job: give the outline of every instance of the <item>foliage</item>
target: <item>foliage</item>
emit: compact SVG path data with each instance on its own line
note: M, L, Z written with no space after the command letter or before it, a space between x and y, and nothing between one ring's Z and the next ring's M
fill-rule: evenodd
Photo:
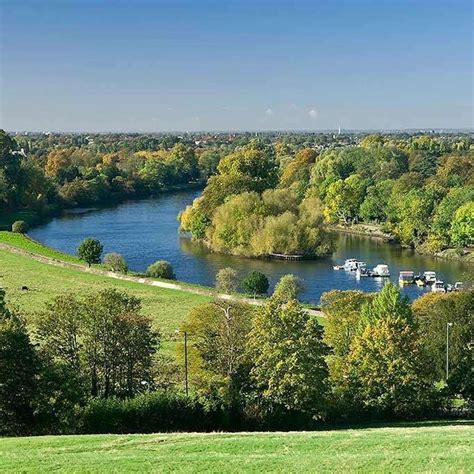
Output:
M219 271L216 276L216 286L215 284L217 290L223 293L229 294L234 293L237 289L239 285L238 275L237 271L229 267L227 267L220 270Z
M140 314L140 300L124 293L109 289L88 296L82 300L75 299L72 295L56 298L38 318L36 333L42 351L55 361L61 364L86 382L87 391L93 396L100 396L106 398L113 396L131 396L143 390L143 380L151 384L151 372L153 356L159 345L159 333L151 329L151 320Z
M327 381L327 366L325 360L328 350L322 339L323 331L316 318L308 314L299 303L293 300L283 303L276 298L271 298L256 314L249 340L249 356L253 363L251 377L264 403L270 406L282 406L288 410L300 411L319 418L324 415L326 408L325 402L328 388Z
M223 415L219 409L209 410L196 397L187 397L181 393L173 391L156 391L158 392L145 393L133 398L124 400L115 398L103 399L92 399L80 413L80 431L87 433L145 433L175 431L203 431L225 427Z
M474 305L474 290L469 290L456 293L443 294L437 293L424 295L413 303L414 315L420 329L421 340L431 362L431 369L438 380L444 380L446 376L445 368L446 358L446 347L447 325L451 323L449 330L449 368L448 391L451 396L461 396L466 400L474 401L474 368L472 354L472 336L474 329L473 309Z
M21 435L30 433L34 427L34 412L36 403L38 380L40 365L34 346L30 340L25 323L17 313L7 308L5 301L5 291L0 287L0 417L0 435L12 434Z
M77 250L77 254L80 259L85 261L88 265L100 263L101 256L103 249L103 247L99 240L90 237L83 240L79 246Z
M146 272L146 276L154 278L160 278L172 280L176 279L173 269L170 263L164 260L159 260L152 264L148 267Z
M472 201L458 208L455 212L451 227L450 234L451 240L454 245L459 247L470 246L474 245L474 202Z
M254 296L263 294L267 292L269 287L269 282L267 277L262 273L258 271L250 271L244 278L241 283L244 290L254 295Z
M246 344L251 325L252 310L249 306L239 303L216 300L214 302L198 306L193 309L181 326L181 332L186 332L190 341L190 370L192 385L210 398L214 396L224 400L229 406L236 406L239 402L239 393L246 380L247 364ZM179 355L183 354L183 348L180 344L178 348Z
M297 300L299 295L304 291L304 284L303 280L296 276L292 274L288 274L282 276L279 281L275 287L273 294L273 298L277 299L283 302L287 302L291 300Z
M17 233L23 234L27 233L28 229L28 224L24 221L15 221L12 225L12 232Z
M343 388L346 399L353 400L353 405L363 411L384 416L413 416L427 411L435 406L435 380L427 358L407 299L401 296L398 289L391 284L387 284L373 299L370 303L363 305L361 313L361 322L357 333L352 341L343 371L346 384Z
M113 252L105 255L103 262L106 267L112 271L115 272L127 273L128 267L124 257L118 253Z

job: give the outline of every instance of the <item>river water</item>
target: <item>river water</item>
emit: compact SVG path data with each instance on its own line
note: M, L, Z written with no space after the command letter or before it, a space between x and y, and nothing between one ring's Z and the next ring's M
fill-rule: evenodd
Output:
M242 275L251 270L258 270L267 274L272 287L283 274L292 273L302 278L305 284L304 301L317 303L322 293L334 289L358 289L366 291L377 291L384 284L383 280L368 278L357 279L354 273L333 270L333 265L349 258L357 258L366 262L369 269L379 263L389 264L392 280L397 283L400 270L412 270L416 273L428 270L436 271L439 278L448 283L464 280L473 267L457 262L450 262L416 254L410 250L404 249L373 239L351 235L339 234L337 250L331 258L309 261L299 261L293 262L242 258L212 253L178 233L177 214L199 194L195 190L164 195L153 199L128 202L111 208L89 209L69 211L30 231L31 237L47 245L71 254L75 253L78 245L86 237L93 236L103 243L105 253L114 251L123 254L131 270L144 271L149 264L161 259L170 261L179 280L204 285L213 286L217 270L230 266ZM412 285L401 290L413 300L428 290Z

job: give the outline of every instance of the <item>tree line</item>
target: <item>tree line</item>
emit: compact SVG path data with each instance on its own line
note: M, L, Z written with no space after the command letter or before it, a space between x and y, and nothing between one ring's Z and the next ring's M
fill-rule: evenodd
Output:
M25 322L24 315L7 303L4 290L0 291L0 428L3 435L92 432L144 432L170 430L305 429L327 422L409 419L438 416L470 416L474 399L472 343L474 296L473 290L447 294L427 294L412 304L390 283L377 294L368 294L357 291L332 291L322 296L323 321L309 311L297 300L303 283L292 275L286 275L278 283L272 296L259 308L219 298L193 308L174 336L176 358L161 350L163 336L141 309L140 300L124 292L108 289L86 295L66 294L55 298ZM228 270L217 277L218 288L235 284L235 275ZM449 378L446 372L446 336L449 340Z
M426 136L403 138L375 135L365 137L356 144L339 147L329 147L322 150L307 148L296 150L281 142L270 144L255 140L224 157L217 166L217 174L210 177L202 195L180 214L181 228L216 251L240 255L263 256L274 254L297 254L310 257L325 255L332 252L334 245L326 230L328 225L350 226L357 223L379 224L382 230L391 234L402 244L432 253L448 248L472 247L474 239L474 152L470 143L462 140L454 143Z

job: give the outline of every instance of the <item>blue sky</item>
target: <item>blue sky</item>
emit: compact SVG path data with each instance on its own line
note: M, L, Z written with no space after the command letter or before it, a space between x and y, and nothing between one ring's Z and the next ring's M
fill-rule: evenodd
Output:
M472 2L462 0L376 0L251 1L51 0L1 0L1 68L0 127L10 130L99 131L150 131L300 129L312 130L336 128L367 129L473 127L473 73Z

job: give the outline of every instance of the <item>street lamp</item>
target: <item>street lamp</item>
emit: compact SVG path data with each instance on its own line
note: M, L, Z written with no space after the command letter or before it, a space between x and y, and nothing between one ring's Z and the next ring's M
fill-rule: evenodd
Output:
M449 330L453 325L453 323L451 322L447 322L446 325L446 382L448 381L449 375Z

